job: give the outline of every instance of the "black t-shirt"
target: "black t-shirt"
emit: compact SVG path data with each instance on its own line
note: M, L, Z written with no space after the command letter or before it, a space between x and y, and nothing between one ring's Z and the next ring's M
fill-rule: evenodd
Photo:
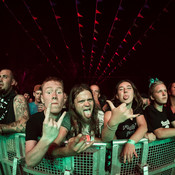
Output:
M26 127L26 141L29 140L34 140L38 141L39 139L42 135L43 122L45 117L44 112L43 110L42 112L40 112L33 114L27 122ZM62 122L61 126L65 127L68 131L70 131L71 125L70 120L70 116L68 112L67 112ZM62 111L59 116L60 117L63 112L64 111Z
M16 121L15 116L15 114L13 104L14 99L17 94L16 93L13 89L12 89L10 93L6 96L4 97L2 94L0 97L0 124L8 124Z
M145 118L147 122L148 128L148 132L152 132L157 129L160 128L168 128L172 127L171 122L175 120L175 116L174 118L172 111L169 109L165 107L163 107L163 111L161 112L156 109L153 105L149 105L145 110L144 114L145 116Z
M133 118L133 120L129 119L128 119L124 122L120 124L119 125L117 129L115 134L118 140L119 139L127 139L131 137L131 135L133 135L137 128L138 128L136 120L136 118ZM143 112L141 108L140 108L136 110L135 109L134 114L143 114Z

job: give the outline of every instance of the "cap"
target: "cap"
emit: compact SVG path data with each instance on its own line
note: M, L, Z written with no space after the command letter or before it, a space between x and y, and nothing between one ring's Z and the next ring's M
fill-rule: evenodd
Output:
M40 90L41 90L41 85L35 85L34 88L33 92L34 90L34 92Z

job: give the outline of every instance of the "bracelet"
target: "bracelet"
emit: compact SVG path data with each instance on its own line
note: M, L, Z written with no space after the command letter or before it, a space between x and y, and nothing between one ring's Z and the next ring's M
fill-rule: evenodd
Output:
M108 121L107 123L107 128L112 131L116 131L116 128L113 128L108 125ZM115 126L115 125L114 124L114 126Z
M135 141L131 139L128 139L127 143L129 143L135 145Z
M86 135L86 141L91 141L90 135Z

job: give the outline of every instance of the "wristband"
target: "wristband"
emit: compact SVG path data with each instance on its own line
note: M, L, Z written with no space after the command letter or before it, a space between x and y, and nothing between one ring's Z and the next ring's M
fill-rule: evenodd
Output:
M129 143L135 145L135 141L131 139L128 139L127 143Z
M116 128L113 128L108 125L108 122L107 124L107 128L112 131L116 131Z
M86 135L86 141L91 141L90 135Z

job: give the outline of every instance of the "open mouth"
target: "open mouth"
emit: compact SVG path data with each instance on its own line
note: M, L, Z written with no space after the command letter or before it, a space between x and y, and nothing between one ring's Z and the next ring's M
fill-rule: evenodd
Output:
M124 95L123 98L125 100L126 100L130 97L128 95Z
M90 109L87 109L83 110L85 117L89 118L90 116L91 118L91 110Z

